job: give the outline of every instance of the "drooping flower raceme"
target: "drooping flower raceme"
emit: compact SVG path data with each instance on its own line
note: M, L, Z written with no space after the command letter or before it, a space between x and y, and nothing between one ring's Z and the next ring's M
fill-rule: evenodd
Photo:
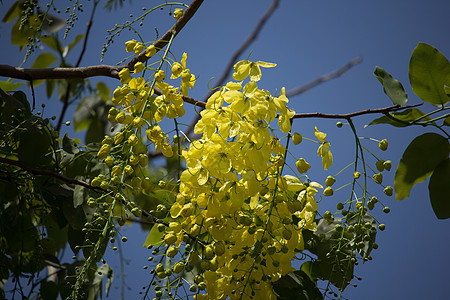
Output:
M182 172L180 187L176 202L170 209L172 221L166 235L177 236L170 241L178 247L186 234L192 237L205 237L213 247L197 245L191 253L202 256L201 268L206 287L206 293L196 295L196 299L236 299L241 298L276 299L271 283L294 270L291 264L296 253L304 249L302 229L315 230L314 217L317 207L314 198L320 185L310 184L306 185L296 177L282 174L286 152L269 124L278 116L278 123L283 134L290 131L291 119L295 112L287 107L288 99L283 88L279 96L274 98L268 91L259 89L256 82L262 77L259 67L272 67L276 64L242 61L235 65L234 79L241 81L250 76L250 81L244 85L240 82L230 82L218 90L208 99L205 110L200 113L202 117L194 128L194 133L203 135L181 153L186 160L186 170ZM174 66L174 77L181 76L185 65Z

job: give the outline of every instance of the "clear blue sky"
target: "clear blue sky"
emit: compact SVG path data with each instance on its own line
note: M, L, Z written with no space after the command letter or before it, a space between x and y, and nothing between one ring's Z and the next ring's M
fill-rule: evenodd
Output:
M378 64L402 82L409 96L409 104L419 103L420 99L412 93L408 80L408 66L410 55L418 42L429 43L450 58L449 20L450 2L446 0L413 1L399 0L360 1L342 0L290 1L284 0L262 30L258 38L243 55L244 60L252 50L251 59L278 63L277 68L264 71L260 86L272 92L284 86L289 90L336 69L357 56L362 56L363 62L339 78L323 84L302 95L290 99L290 106L297 112L345 113L370 108L378 108L392 105L372 73ZM381 197L382 190L378 190L381 200L391 208L391 213L385 216L378 207L373 215L388 228L376 236L380 247L372 253L373 260L356 268L355 275L362 277L357 288L348 287L344 296L351 299L448 299L448 281L450 237L450 220L438 220L433 213L428 199L427 182L414 186L411 198L398 202L393 198ZM234 51L246 38L270 4L270 0L231 0L225 1L211 0L205 2L194 17L176 39L172 50L180 60L182 52L188 52L188 65L192 73L200 76L190 96L201 99L207 92L207 83L211 77L218 77ZM337 129L333 120L295 120L293 129L312 139L314 124L327 133L336 163L328 171L309 174L313 179L323 182L327 175L336 173L353 159L354 147L349 127ZM400 129L384 125L362 128L377 116L355 118L359 136L389 139L389 151L380 154L393 161L393 170L385 175L385 182L393 182L393 174L403 151L414 137L429 130L420 128ZM98 64L106 29L130 19L128 14L138 15L149 2L134 0L124 10L109 13L99 10L89 42L87 54L82 62L82 66ZM129 239L123 256L132 260L132 264L125 268L127 285L138 289L126 292L130 299L135 299L139 288L146 283L148 271L141 270L150 253L140 246L146 237L135 224L126 231ZM153 40L156 26L161 34L169 27L172 21L167 8L154 14L144 24L140 33L146 40ZM10 25L1 24L0 37L3 43L0 64L18 64L24 56L8 44ZM113 64L125 57L123 42L136 37L126 30L108 50L104 63ZM317 168L321 165L313 146L292 147L293 152L310 160L312 165ZM320 205L322 211L333 210L340 197L347 197L348 192L337 192L334 197L324 199ZM82 17L76 24L70 39L80 32L84 32L86 19ZM38 103L44 102L57 111L57 100L38 99ZM114 89L118 82L111 79L102 79ZM3 1L0 10L4 11L13 1ZM85 10L89 10L91 2L85 2ZM188 123L189 115L183 119ZM111 298L118 298L119 292Z

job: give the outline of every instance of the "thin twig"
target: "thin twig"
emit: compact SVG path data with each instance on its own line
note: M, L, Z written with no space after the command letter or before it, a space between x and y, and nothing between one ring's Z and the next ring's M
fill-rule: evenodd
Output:
M9 159L2 157L0 157L0 163L3 163L15 166L26 171L35 175L46 176L55 178L63 181L69 184L73 184L82 186L89 189L96 190L101 190L100 188L94 187L89 184L89 183L68 177L65 176L55 172L54 171L38 169L28 166L24 164L19 161Z
M362 61L362 57L356 57L356 58L350 61L340 68L333 72L322 76L304 85L290 90L286 92L286 97L290 97L301 94L322 83L338 77L340 76L349 70L349 69L358 64Z
M75 65L75 67L79 67L80 64L85 52L87 46L87 42L92 25L97 5L99 1L95 1L94 4L89 21L88 22L86 27L86 31L81 51L77 61ZM71 82L69 81L66 88L66 92L64 96L63 102L63 106L61 110L59 118L57 124L55 128L59 132L62 125L65 114L69 105L69 101L70 93L72 86Z
M271 5L265 13L261 18L254 29L244 42L235 52L229 61L222 74L217 81L215 85L217 87L223 85L223 84L233 69L233 67L237 60L240 56L251 44L257 37L261 31L264 25L273 13L278 6L280 0L274 0ZM186 129L185 134L189 136L192 132L195 124L199 121L201 115L197 114L191 122L190 126ZM207 100L215 91L213 88L204 98L204 104Z
M376 114L378 113L387 114L390 112L421 106L423 103L418 104L406 106L394 105L387 107L375 109L368 109L354 112L345 114L330 114L317 112L315 113L301 113L293 115L293 119L310 118L319 118L342 119L346 119L348 120L354 117L367 114Z
M170 40L173 34L174 38L183 28L188 22L196 12L203 2L205 0L194 0L188 8L184 12L181 18L177 20L173 27L166 32L157 42L153 44L157 52L166 46L169 40ZM124 68L128 68L130 70L134 70L134 65L138 62L145 62L150 58L146 56L146 52L145 50L129 62L121 66L119 66L120 70Z
M270 17L278 6L279 4L279 0L274 0L271 5L265 13L261 18L256 26L252 32L247 38L244 42L235 52L229 61L222 74L217 81L216 87L223 85L223 84L231 72L233 67L237 60L241 55L251 44L255 40L265 24ZM215 91L211 91L205 99L205 100L209 98Z

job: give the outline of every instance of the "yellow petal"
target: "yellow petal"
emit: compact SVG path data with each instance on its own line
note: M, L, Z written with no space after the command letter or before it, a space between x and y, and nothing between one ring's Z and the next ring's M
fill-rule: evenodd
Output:
M322 142L326 142L326 138L325 140L327 134L324 133L319 131L316 126L314 127L315 133L314 133L317 139Z

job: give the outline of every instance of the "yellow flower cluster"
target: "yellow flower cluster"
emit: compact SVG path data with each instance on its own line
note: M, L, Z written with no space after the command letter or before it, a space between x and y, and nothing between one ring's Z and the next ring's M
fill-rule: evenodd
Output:
M318 208L314 197L320 185L315 183L305 184L297 176L281 175L285 161L286 150L275 135L270 123L278 117L278 126L283 133L290 133L291 119L295 112L287 107L288 99L283 88L278 98L257 87L257 82L261 77L260 67L272 67L276 64L258 62L240 61L234 67L233 79L241 81L230 82L218 90L207 100L206 109L201 112L202 119L195 125L194 133L202 135L201 139L193 141L187 150L182 152L187 168L181 175L180 192L170 210L172 220L164 238L165 243L179 247L187 235L192 239L203 239L207 244L196 243L189 255L189 264L195 264L200 253L202 258L202 275L207 288L205 294L196 294L195 299L250 299L277 299L271 284L294 269L291 264L296 254L304 249L302 229L315 230L314 217ZM181 76L187 70L183 63L172 67L173 77ZM242 81L250 76L250 81L243 85Z
M119 73L121 85L114 90L112 101L114 105L108 113L108 120L113 123L121 124L123 128L112 137L107 137L102 141L102 145L97 154L98 159L104 160L110 171L110 178L102 174L92 179L91 185L107 189L112 186L117 186L124 182L126 187L131 188L134 194L142 192L148 193L153 189L153 185L145 175L146 173L142 168L146 168L148 161L148 146L142 136L142 130L144 130L147 141L154 145L155 149L167 157L173 156L173 150L167 134L164 133L158 124L164 117L175 118L183 116L185 111L183 106L184 102L182 96L188 93L187 89L192 88L195 82L195 78L186 67L187 56L185 52L181 64L175 62L173 66L180 65L179 73L171 78L182 77L181 89L182 93L176 88L163 81L165 77L164 71L160 70L154 71L154 86L162 91L161 95L155 96L150 84L142 77L131 76L141 72L146 68L142 62L135 63L133 72L124 67ZM133 51L137 54L143 51L142 45L133 40L126 43L127 52ZM147 47L147 53L154 51L154 47Z

